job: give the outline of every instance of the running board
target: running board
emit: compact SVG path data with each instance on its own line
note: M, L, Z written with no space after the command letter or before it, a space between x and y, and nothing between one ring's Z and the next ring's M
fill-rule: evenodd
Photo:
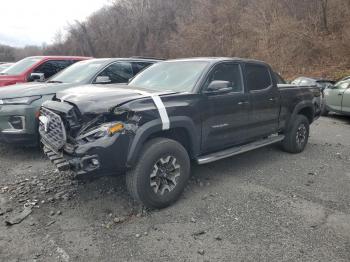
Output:
M226 158L240 154L256 149L272 144L279 142L283 140L285 136L283 135L279 135L277 136L271 136L265 139L260 140L252 142L248 144L231 148L221 151L207 155L197 158L197 163L201 165L201 164L205 164L209 163Z

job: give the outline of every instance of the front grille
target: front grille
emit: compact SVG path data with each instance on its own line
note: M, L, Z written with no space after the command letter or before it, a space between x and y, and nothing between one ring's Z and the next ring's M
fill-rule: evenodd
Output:
M57 114L46 108L42 107L40 111L39 132L43 140L44 144L48 144L51 148L57 151L59 150L65 145L66 141L66 131L63 123L61 117Z

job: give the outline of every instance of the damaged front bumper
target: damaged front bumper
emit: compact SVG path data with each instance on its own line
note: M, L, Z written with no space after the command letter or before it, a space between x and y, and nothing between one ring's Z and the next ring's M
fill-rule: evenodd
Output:
M90 173L96 171L100 169L100 163L99 158L97 155L89 156L85 156L80 158L78 157L74 158L74 157L70 158L66 156L63 155L63 153L59 153L52 150L46 146L45 145L43 149L45 154L57 168L57 169L62 172L71 170L79 175Z
M59 171L72 171L78 175L84 175L94 173L104 174L107 173L118 173L126 170L127 154L130 139L128 135L124 134L117 134L112 137L105 137L93 142L80 145L74 147L66 146L62 150L58 151L54 150L51 146L42 139L42 143L44 144L44 152L51 161L56 166Z

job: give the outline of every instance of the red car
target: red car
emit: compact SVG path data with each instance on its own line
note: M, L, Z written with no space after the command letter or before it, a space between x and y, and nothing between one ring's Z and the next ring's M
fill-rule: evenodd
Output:
M19 61L0 73L0 87L11 85L19 83L29 82L36 81L43 81L49 78L55 74L76 62L83 60L90 59L89 57L67 56L34 56L25 58Z

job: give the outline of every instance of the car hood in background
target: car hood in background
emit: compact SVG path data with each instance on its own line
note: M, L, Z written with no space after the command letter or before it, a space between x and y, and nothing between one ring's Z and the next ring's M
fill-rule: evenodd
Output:
M0 99L12 98L39 95L43 95L54 94L57 92L77 85L78 84L74 84L68 83L70 84L62 83L46 83L32 82L30 83L18 84L4 87L0 89Z

